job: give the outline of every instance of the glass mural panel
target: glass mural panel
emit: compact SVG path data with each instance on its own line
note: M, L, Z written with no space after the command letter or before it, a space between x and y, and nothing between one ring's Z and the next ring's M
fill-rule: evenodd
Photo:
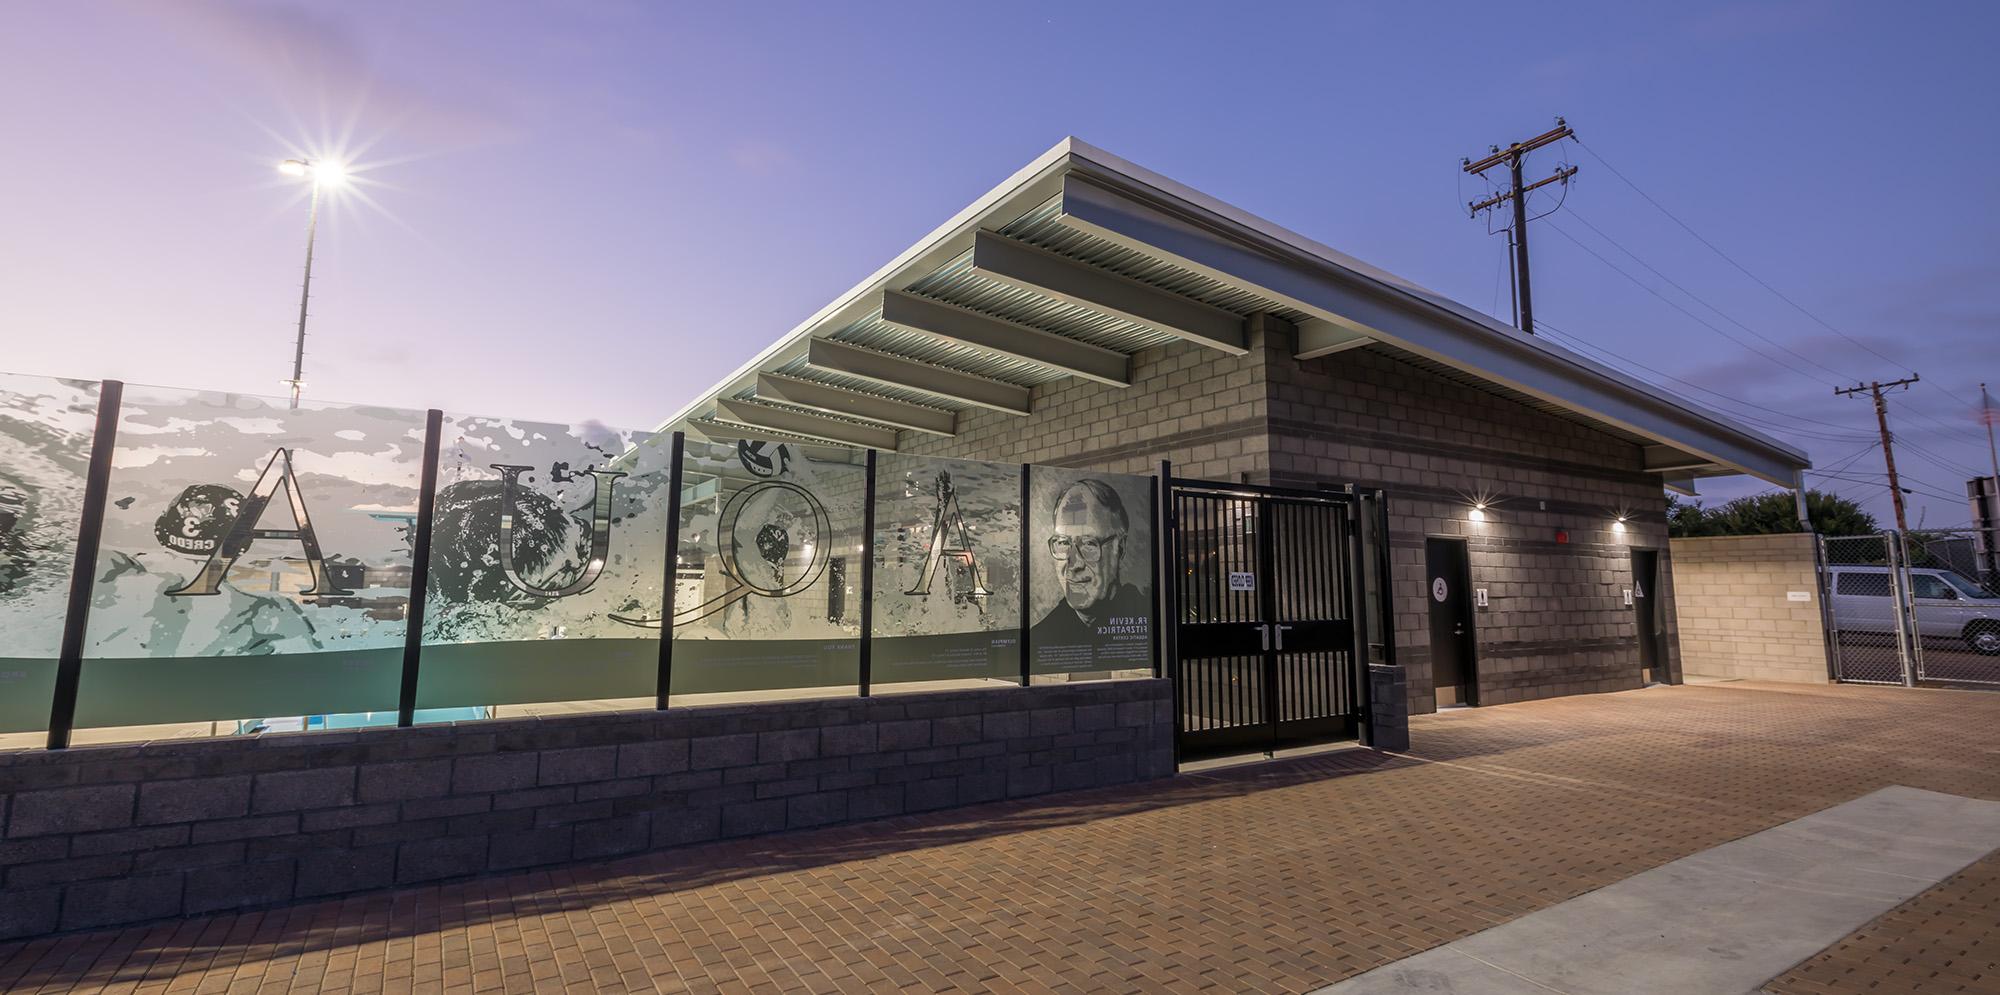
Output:
M865 554L862 531L866 470L862 451L754 438L699 440L691 436L686 445L676 580L672 688L675 695L846 687L858 685L860 621L860 557Z
M874 685L910 682L989 680L1018 684L1021 671L1021 466L883 453L878 455L875 501L875 564L871 672Z
M614 428L595 422L563 424L448 414L443 419L417 707L462 709L529 703L601 701L611 708L651 703L656 695L670 492L671 435Z
M1036 465L1030 469L1029 521L1030 525L1030 658L1032 675L1065 675L1070 681L1151 674L1153 654L1153 478Z
M229 732L325 727L329 713L346 713L341 721L394 721L408 611L412 540L424 445L423 412L307 401L293 409L286 399L129 385L123 395L76 710L79 728L182 722L238 720Z
M99 383L0 373L0 734L46 730L62 637L99 397Z

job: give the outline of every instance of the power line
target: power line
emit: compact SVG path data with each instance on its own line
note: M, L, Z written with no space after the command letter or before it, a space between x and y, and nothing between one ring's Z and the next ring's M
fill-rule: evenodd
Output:
M1749 270L1674 214L1579 138L1571 136L1578 146L1588 153L1616 177L1691 236L1747 277L1825 329L1859 347L1885 362L1909 371L1908 366L1883 354L1827 322Z
M1872 442L1848 456L1835 461L1825 472L1830 474L1844 471L1853 463L1862 457L1876 450L1877 443Z
M1584 340L1544 319L1540 323L1557 341L1577 349L1603 357L1606 361L1652 373L1661 378L1715 399L1712 403L1754 409L1781 418L1790 419L1813 427L1802 428L1724 408L1730 416L1782 433L1837 442L1851 442L1871 438L1864 433L1857 432L1821 431L1831 427L1819 422L1740 399L1696 384Z
M1591 223L1575 209L1570 209L1570 216L1652 273L1726 321L1772 346L1808 364L1844 380L1856 379L1849 374L1831 368L1757 331L1699 296L1645 260Z
M1956 474L1962 474L1968 477L1983 476L1980 472L1972 469L1965 465L1953 462L1913 443L1904 440L1904 446L1915 454L1936 466Z
M1906 491L1912 489L1909 485L1918 485L1914 489L1920 492L1927 490L1932 496L1947 500L1961 500L1962 496L1951 493L1951 487L1926 479L1917 477L1907 472L1899 470L1898 481L1905 486ZM1845 478L1859 477L1872 478L1885 478L1886 474L1879 471L1870 471L1847 468L1841 468L1837 472ZM1822 474L1836 471L1810 470L1805 472Z
M1835 382L1808 373L1766 352L1718 327L1690 311L1613 262L1576 238L1561 227L1551 222L1548 227L1570 241L1584 251L1634 284L1702 326L1752 352L1777 366L1810 380L1829 386L1835 386Z

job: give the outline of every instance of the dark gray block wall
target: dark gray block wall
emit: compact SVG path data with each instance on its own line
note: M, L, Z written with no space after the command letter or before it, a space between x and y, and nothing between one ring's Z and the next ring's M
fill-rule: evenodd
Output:
M0 753L0 940L234 909L543 865L593 860L692 843L1169 776L1174 770L1170 683L1162 679L499 720L422 727Z
M1410 747L1408 693L1406 672L1402 666L1375 664L1370 666L1369 747L1394 752L1407 751Z

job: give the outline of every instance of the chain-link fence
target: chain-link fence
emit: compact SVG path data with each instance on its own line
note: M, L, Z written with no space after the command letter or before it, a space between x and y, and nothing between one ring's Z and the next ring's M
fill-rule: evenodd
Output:
M1905 617L1899 606L1903 603L1899 565L1900 545L1892 534L1823 538L1822 584L1836 677L1845 682L1903 684L1914 678L1907 665Z
M1837 677L1847 682L1913 684L1919 681L2000 685L2000 586L1993 572L1980 573L1974 537L1970 532L1914 531L1823 539L1823 591Z
M2000 582L1991 572L1981 577L1978 539L1971 531L1935 531L1913 530L1906 534L1905 547L1917 676L1919 680L1964 683L2000 684L2000 592L1995 585Z

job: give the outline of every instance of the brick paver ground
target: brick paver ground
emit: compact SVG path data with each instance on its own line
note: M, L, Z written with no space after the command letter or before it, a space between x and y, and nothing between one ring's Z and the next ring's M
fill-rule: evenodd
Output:
M1765 989L1779 995L1819 995L1861 991L1882 992L1967 993L2000 991L2000 854L1984 859L1772 981Z
M410 889L313 904L0 946L0 989L12 991L624 991L1298 991L1311 989L1893 783L2000 800L2000 694L1920 689L1725 685L1667 688L1466 710L1416 719L1412 757L1350 752L1114 789L675 851L609 864ZM1889 915L1782 979L1781 992L2000 991L1994 974L1996 867L1990 859Z

